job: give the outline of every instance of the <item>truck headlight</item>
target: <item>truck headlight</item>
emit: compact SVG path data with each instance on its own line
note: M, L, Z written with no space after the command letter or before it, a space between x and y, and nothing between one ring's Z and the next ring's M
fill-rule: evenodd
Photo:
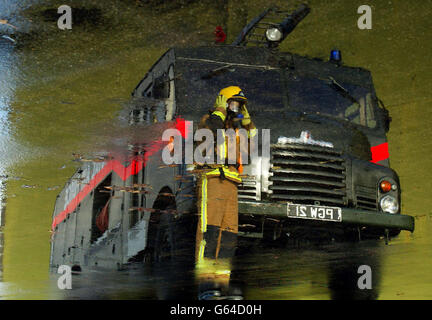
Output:
M265 35L266 33L266 38L270 41L277 42L275 41L280 41L282 37L282 32L278 29L280 28L274 27L272 27L267 29Z
M387 195L380 200L380 206L383 211L389 213L394 214L398 212L399 208L398 200L394 197L389 195Z

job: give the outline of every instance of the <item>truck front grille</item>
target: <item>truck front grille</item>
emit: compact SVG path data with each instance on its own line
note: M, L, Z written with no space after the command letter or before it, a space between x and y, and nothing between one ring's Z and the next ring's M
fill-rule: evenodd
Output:
M297 144L287 144L285 145L272 145L271 152L271 174L270 178L271 183L269 187L271 191L270 198L275 201L286 201L305 204L317 204L335 206L347 205L346 188L346 183L345 179L346 175L345 162L340 151L325 147Z
M356 198L356 207L361 209L368 210L376 211L377 209L377 192L375 188L371 188L360 186L356 186L355 190Z
M254 177L244 177L242 178L242 182L238 187L238 198L239 200L250 201L255 201L259 200L259 196L257 191L257 187L256 178Z

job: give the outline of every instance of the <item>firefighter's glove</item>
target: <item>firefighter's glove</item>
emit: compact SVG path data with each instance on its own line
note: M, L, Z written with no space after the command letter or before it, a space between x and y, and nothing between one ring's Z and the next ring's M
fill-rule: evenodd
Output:
M214 106L215 111L218 108L223 108L225 111L227 108L227 98L223 95L219 95L216 100Z
M249 125L251 122L250 116L246 107L246 105L243 105L241 109L241 113L243 116L242 125L245 126Z

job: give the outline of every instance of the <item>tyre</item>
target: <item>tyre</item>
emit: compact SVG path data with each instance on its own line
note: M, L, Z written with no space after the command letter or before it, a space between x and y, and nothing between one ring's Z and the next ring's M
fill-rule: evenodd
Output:
M262 239L264 244L272 246L285 246L287 242L287 237L284 235L283 230L283 226L282 222L278 222L273 220L274 219L266 219L264 224L263 227L263 239Z
M195 235L192 225L186 217L182 217L176 218L173 212L171 214L173 207L169 207L161 214L157 230L154 249L154 261L157 263L189 263L194 261L194 251L195 247L194 243Z
M399 235L401 231L400 229L393 229L389 230L389 235L391 238L395 237Z

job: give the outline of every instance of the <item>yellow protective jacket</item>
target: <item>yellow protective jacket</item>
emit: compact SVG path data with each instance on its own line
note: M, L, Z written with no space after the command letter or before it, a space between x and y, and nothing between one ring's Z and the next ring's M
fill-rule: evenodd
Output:
M225 164L218 164L208 165L209 168L217 169L207 173L210 175L217 175L217 172L222 170L225 178L241 184L241 179L238 175L242 173L241 150L246 150L249 152L248 146L240 146L241 139L236 134L235 149L236 164L228 164L228 150L229 144L228 137L225 135L224 143L220 145L215 144L215 154L219 154L225 161ZM206 128L212 130L215 142L218 140L216 135L217 129L234 129L234 126L231 120L227 118L227 111L223 108L216 108L216 109L203 116L199 124L198 128ZM252 121L247 125L241 127L246 130L248 134L248 138L253 137L256 133L256 128Z

